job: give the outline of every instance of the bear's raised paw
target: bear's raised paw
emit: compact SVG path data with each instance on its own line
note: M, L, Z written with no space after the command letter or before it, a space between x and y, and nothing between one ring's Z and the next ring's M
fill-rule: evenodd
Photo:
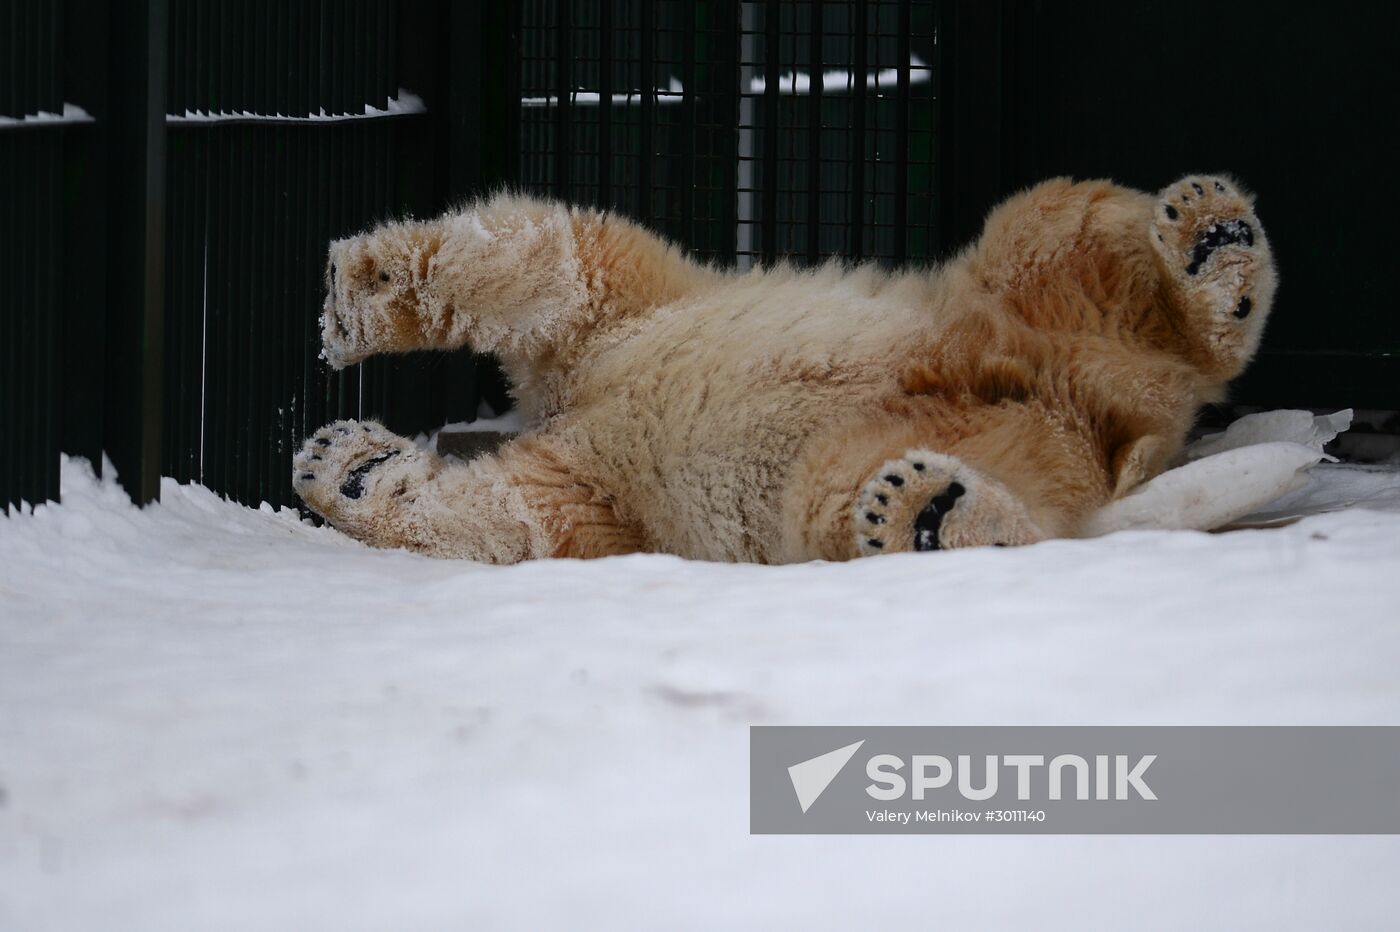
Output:
M1243 321L1256 312L1265 312L1274 289L1275 278L1270 251L1264 232L1248 198L1228 179L1210 176L1188 176L1162 190L1154 212L1152 241L1179 293L1191 303L1202 307L1216 319Z

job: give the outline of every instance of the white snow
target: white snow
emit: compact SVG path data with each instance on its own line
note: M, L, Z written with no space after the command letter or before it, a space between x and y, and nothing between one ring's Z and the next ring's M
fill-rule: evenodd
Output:
M165 114L166 124L200 124L229 122L302 123L334 123L426 113L426 106L420 97L400 87L397 96L388 98L385 108L378 108L366 103L361 113L327 113L323 108L315 114L294 117L281 114L263 114L246 111L195 111L187 110L182 114Z
M778 84L780 94L806 95L811 93L812 81L810 74L795 71L779 75ZM827 70L822 73L821 82L824 93L849 91L855 82L856 77L853 72L842 70ZM900 73L898 67L865 73L865 83L867 88L878 90L882 88L888 90L897 87ZM911 85L927 83L932 80L932 70L916 55L911 55L909 61L909 80ZM749 83L749 94L763 94L766 89L766 78L762 75L756 75Z
M1308 517L1284 528L1220 533L1135 531L1089 540L783 567L701 564L660 556L488 567L372 550L287 513L237 507L198 487L165 482L161 503L139 510L75 461L63 467L63 502L0 521L0 928L34 930L648 928L1378 928L1393 924L1400 841L1393 837L749 837L746 727L751 723L1396 724L1400 698L1400 471L1324 466L1280 508L1297 512L1362 500L1367 507Z
M94 118L84 108L78 105L65 102L61 113L55 113L48 111L39 111L19 117L13 117L0 115L0 127L10 127L43 124L75 124L94 123Z
M1233 421L1224 431L1203 436L1185 449L1179 459L1189 462L1250 445L1271 442L1283 442L1303 445L1321 451L1324 445L1349 429L1353 421L1354 411L1348 408L1329 415L1313 415L1310 411L1283 409L1250 414Z
M1256 524L1254 512L1289 494L1309 487L1311 469L1324 460L1336 460L1323 452L1324 446L1350 427L1354 411L1348 409L1319 417L1306 410L1277 410L1246 415L1231 423L1225 431L1201 437L1185 449L1177 459L1181 464L1160 474L1100 510L1084 527L1081 536L1092 537L1128 529L1213 530L1237 523Z
M806 95L812 92L813 80L808 72L790 71L779 75L777 93L785 95ZM854 73L846 70L826 70L821 74L821 85L824 93L838 93L850 91L858 79ZM864 84L875 91L892 90L898 86L900 70L895 67L865 73ZM683 101L685 92L683 82L671 76L665 88L652 88L652 99L657 105L677 104ZM911 55L909 61L909 84L914 85L929 83L932 78L932 69L916 55ZM601 103L601 93L594 91L571 90L568 95L570 105L597 105ZM644 97L641 91L633 90L626 93L610 94L611 105L640 105ZM522 96L521 105L525 107L546 107L558 105L559 96ZM746 81L745 96L765 94L767 84L765 76L758 74Z

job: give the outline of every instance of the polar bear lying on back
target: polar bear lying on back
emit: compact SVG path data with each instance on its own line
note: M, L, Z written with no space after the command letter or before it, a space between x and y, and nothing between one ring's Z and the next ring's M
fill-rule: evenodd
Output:
M1200 176L1177 181L1155 197L1106 182L1049 181L1008 200L990 215L980 241L943 267L892 272L830 264L809 272L783 266L742 274L697 264L641 227L616 216L505 194L433 221L395 223L332 244L323 322L324 356L338 368L378 353L471 347L500 357L530 429L494 454L463 463L442 459L373 423L337 422L316 433L295 460L294 487L308 505L338 528L372 545L498 563L545 557L593 557L649 550L702 559L775 563L983 545L1014 545L1074 534L1094 511L1161 471L1177 452L1199 406L1217 398L1255 352L1277 285L1270 249L1248 196L1227 178Z

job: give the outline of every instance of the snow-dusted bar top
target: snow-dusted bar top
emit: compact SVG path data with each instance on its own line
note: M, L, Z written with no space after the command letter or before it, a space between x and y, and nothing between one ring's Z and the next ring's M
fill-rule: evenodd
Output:
M316 114L305 116L288 116L280 114L261 114L244 111L226 112L186 111L180 114L166 114L166 124L270 123L335 123L406 116L425 113L426 108L421 98L401 88L398 95L388 99L386 107L380 109L366 103L362 113L341 113L327 114L324 109ZM20 117L0 116L0 129L13 127L92 123L95 119L81 106L65 102L62 114L41 112Z
M93 123L94 119L84 108L72 103L64 103L61 113L42 111L18 117L0 115L0 129L18 127Z
M396 117L425 113L426 108L421 98L401 88L397 96L389 98L385 109L366 104L362 113L347 113L327 114L323 109L316 114L305 116L289 116L278 114L261 114L244 111L230 112L187 111L182 114L166 114L166 124L202 124L234 122L239 123L332 123Z

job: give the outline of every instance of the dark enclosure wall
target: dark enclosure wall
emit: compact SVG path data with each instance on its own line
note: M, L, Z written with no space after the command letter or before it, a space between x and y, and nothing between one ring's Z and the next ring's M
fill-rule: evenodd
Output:
M113 463L132 497L145 502L158 496L160 476L199 482L245 503L294 504L288 480L292 454L307 433L332 418L373 416L408 434L474 416L483 397L508 403L493 363L465 353L376 360L337 374L319 362L319 323L327 242L393 217L428 214L506 176L464 146L452 120L477 122L483 84L478 41L454 45L449 30L479 38L491 14L475 5L385 0L234 4L225 0L0 0L0 184L4 184L0 247L13 259L18 285L4 301L0 329L4 358L0 438L0 502L7 506L58 497L59 450Z
M1105 176L1151 190L1186 172L1230 172L1254 192L1280 268L1282 285L1260 358L1234 389L1235 398L1257 404L1400 408L1400 320L1395 297L1397 234L1392 218L1400 207L1400 141L1394 113L1400 90L1397 5L1346 0L1308 7L1260 0L1092 3L1046 0L1018 9L1012 23L1015 95L1009 102L1011 174L1017 184L1056 175Z
M161 475L199 481L242 502L290 504L289 458L305 433L335 417L377 417L406 434L473 417L483 397L502 409L506 392L492 363L463 352L380 359L334 374L316 359L326 242L393 216L433 214L502 183L635 215L705 259L741 267L784 259L806 265L835 256L893 264L938 261L974 238L989 207L1013 190L1050 176L1106 177L1152 190L1187 172L1231 171L1256 192L1282 268L1283 286L1261 357L1236 388L1235 399L1249 404L1400 408L1400 319L1389 302L1396 149L1389 110L1400 88L1389 5L1340 2L1300 14L1274 3L940 0L540 0L460 3L443 0L311 0L241 3L223 0L0 0L0 247L11 260L9 287L0 291L0 499L5 506L57 497L60 450L100 461L104 450L139 502L157 497Z

